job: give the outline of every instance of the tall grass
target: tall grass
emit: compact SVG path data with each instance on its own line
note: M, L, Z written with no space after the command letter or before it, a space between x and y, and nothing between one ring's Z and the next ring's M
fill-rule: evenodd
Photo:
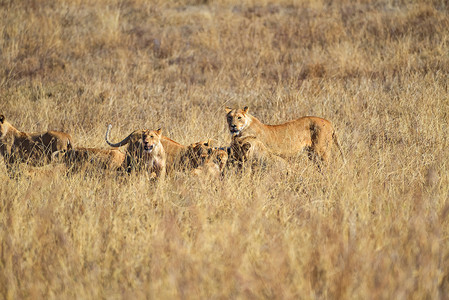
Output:
M250 106L250 112L264 122L274 124L311 114L331 120L335 125L348 162L344 164L337 154L322 175L304 155L292 162L293 173L284 178L275 172L227 174L222 181L194 178L184 173L171 174L164 183L149 183L144 176L122 177L96 172L66 176L54 165L35 170L23 165L23 176L11 180L0 162L0 298L203 298L364 299L445 298L449 291L449 182L448 149L449 15L446 1L189 1L0 1L0 112L21 131L62 130L71 133L77 146L105 147L104 134L108 123L113 124L112 140L119 140L135 129L163 127L164 134L183 144L214 138L219 146L229 143L223 106Z

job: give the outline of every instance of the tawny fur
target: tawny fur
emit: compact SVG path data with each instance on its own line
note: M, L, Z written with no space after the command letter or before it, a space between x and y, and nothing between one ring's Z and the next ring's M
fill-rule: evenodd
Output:
M183 165L189 168L196 168L198 167L207 161L211 161L217 163L221 171L226 163L227 157L227 152L219 149L212 146L211 140L207 140L209 141L198 142L188 145L181 158L181 161Z
M166 172L166 154L163 146L161 142L162 135L161 134L161 129L151 131L149 130L144 130L142 133L143 155L142 159L146 170L150 175L150 179L164 179Z
M238 136L233 136L230 147L230 153L229 158L230 164L236 165L240 169L245 167L249 167L253 169L259 167L263 169L268 169L277 171L281 173L288 174L289 170L289 165L287 161L281 157L270 152L266 146L255 136L246 136L242 137Z
M52 153L56 151L65 151L72 148L72 140L70 135L66 133L57 131L49 131L41 133L27 133L18 130L7 121L3 115L0 115L0 153L5 159L5 164L8 166L16 162L27 162L33 165L48 163L51 159Z
M318 117L308 116L277 125L268 125L264 124L255 117L248 113L248 106L243 109L236 109L226 108L228 127L232 135L241 136L255 136L273 153L285 157L289 157L297 155L300 151L307 150L311 158L315 157L324 162L328 161L331 153L331 149L334 143L338 148L344 160L343 152L338 142L335 131L330 121Z
M186 151L183 154L181 158L181 164L187 169L196 169L208 164L212 167L212 164L216 164L220 172L223 172L228 158L227 152L213 147L212 146L211 139L207 141L194 143L188 146Z
M109 149L87 148L78 148L74 149L71 149L65 152L62 156L62 160L68 168L74 171L78 171L82 169L91 168L99 168L107 170L120 170L123 166L125 159L126 155L120 151L116 149Z
M117 143L113 143L109 141L109 133L113 125L109 125L107 129L105 139L107 144L113 147L119 147L127 145L126 154L127 152L127 159L131 164L141 159L143 154L142 135L145 130L136 130L134 131L121 141ZM176 142L162 135L160 141L164 149L166 157L166 170L171 171L179 167L181 156L187 147Z

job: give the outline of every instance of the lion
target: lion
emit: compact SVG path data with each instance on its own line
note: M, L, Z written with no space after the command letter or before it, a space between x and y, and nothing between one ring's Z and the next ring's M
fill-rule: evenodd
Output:
M264 124L255 117L248 113L248 105L242 109L233 109L226 107L227 119L229 130L232 136L256 136L272 153L286 158L294 156L303 150L307 150L310 159L324 162L328 161L333 143L337 146L344 161L345 161L344 154L338 141L336 133L330 121L318 117L308 116L277 125L268 125Z
M88 167L97 167L104 170L110 170L117 171L123 168L126 156L124 153L116 149L108 149L88 148L81 147L63 151L54 152L54 156L59 156L59 154L62 154L60 158L69 169L74 172L79 171ZM62 152L64 153L57 153Z
M113 143L109 141L109 133L113 125L109 125L106 132L105 139L107 144L113 147L119 147L127 145L126 151L128 164L128 170L138 160L142 157L143 151L142 136L145 130L136 130L134 131L121 141L117 143ZM178 167L180 162L180 158L186 149L187 147L176 142L165 136L161 136L160 141L164 149L166 157L166 170L170 171Z
M268 169L281 171L281 173L289 174L289 165L287 161L281 157L270 152L265 145L256 136L246 136L242 137L238 136L233 136L230 147L229 161L229 165L236 165L240 171L245 167L253 169L260 167L264 170Z
M212 158L213 162L218 165L219 168L221 172L224 172L225 168L227 164L228 158L228 151L221 148L214 148Z
M164 179L166 172L166 156L164 148L161 142L161 130L160 128L157 130L143 130L142 136L143 150L144 150L142 158L145 168L150 174L150 179Z
M220 148L214 147L211 138L207 141L194 143L188 146L182 158L182 162L185 167L191 170L190 174L202 180L207 179L219 179L223 177L228 158L228 153Z
M181 157L181 165L186 169L194 170L200 168L205 169L204 165L208 165L208 169L214 169L213 164L217 165L216 166L221 174L223 172L227 162L228 156L227 152L221 149L212 146L212 142L210 139L207 141L199 142L191 144L187 148L183 153Z
M72 148L72 139L70 135L66 133L58 131L49 131L41 133L28 133L20 131L10 124L6 119L4 115L0 115L0 154L4 157L5 163L8 169L16 162L27 162L33 165L43 164L51 161L52 153L56 151L66 151Z

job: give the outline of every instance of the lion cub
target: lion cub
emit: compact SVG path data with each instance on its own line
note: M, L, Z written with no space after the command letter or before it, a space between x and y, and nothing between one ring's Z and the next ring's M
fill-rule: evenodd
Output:
M163 147L161 143L161 129L151 131L149 130L144 130L142 133L142 139L143 151L142 160L144 167L150 174L150 179L164 179L166 171L166 155Z

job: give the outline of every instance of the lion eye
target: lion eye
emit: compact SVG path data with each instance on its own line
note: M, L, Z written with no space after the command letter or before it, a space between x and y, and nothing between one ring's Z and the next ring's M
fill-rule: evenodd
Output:
M238 119L240 120L241 118L239 115Z
M153 138L155 136L151 135L150 138Z

